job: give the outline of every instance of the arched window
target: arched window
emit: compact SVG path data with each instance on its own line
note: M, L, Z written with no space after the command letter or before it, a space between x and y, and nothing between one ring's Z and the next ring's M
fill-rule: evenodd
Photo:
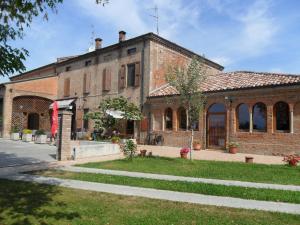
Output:
M240 104L237 108L237 120L238 130L245 131L249 131L250 125L250 118L248 105L243 103L244 104Z
M211 106L210 107L208 111L210 113L217 113L226 112L226 108L224 104L218 103L216 103Z
M167 108L165 111L165 125L166 129L167 129L171 130L173 127L173 110L171 108Z
M267 109L265 104L260 102L258 103L256 103L253 107L253 128L255 131L266 132L267 130Z
M186 109L182 107L181 106L178 110L178 121L179 129L187 129L187 118Z
M287 103L283 102L277 102L274 106L274 111L276 126L276 130L283 131L289 131L290 129L289 112L289 106Z

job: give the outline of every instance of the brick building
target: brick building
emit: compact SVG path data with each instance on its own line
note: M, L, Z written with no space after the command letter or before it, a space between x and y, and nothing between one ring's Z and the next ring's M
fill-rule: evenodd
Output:
M207 68L208 78L201 88L205 91L207 102L204 112L199 115L199 122L196 137L202 144L202 148L223 148L231 141L239 141L241 151L262 154L298 152L300 133L300 102L297 95L300 89L300 77L291 75L245 72L223 73L223 66L152 33L147 34L126 40L126 32L120 31L118 38L118 43L102 48L102 41L99 37L95 41L95 50L79 56L60 58L56 62L11 78L11 82L3 84L0 88L0 105L3 109L3 136L8 138L11 127L16 125L22 128L38 129L42 128L48 130L51 122L49 106L53 100L57 100L62 104L70 104L73 113L72 128L73 132L94 130L92 122L87 122L82 118L85 113L95 111L102 100L108 97L124 96L141 107L145 118L142 122L132 121L125 121L120 129L122 133L135 136L141 143L149 142L149 134L159 134L163 136L165 145L178 146L188 145L189 137L186 110L178 104L167 105L166 96L176 99L176 91L165 83L165 73L169 64L187 64L193 56L199 57Z

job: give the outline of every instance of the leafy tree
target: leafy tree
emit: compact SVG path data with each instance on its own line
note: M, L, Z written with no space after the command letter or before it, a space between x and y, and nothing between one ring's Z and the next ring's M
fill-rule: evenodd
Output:
M116 126L118 120L107 113L107 110L111 110L124 112L123 113L123 119L130 120L140 120L142 119L142 115L140 110L138 106L137 107L134 103L130 103L127 99L122 96L121 97L113 98L108 98L102 101L99 106L98 111L89 113L85 115L85 119L92 119L95 123L95 129L100 130L104 130L110 128L112 128Z
M24 36L24 28L29 27L32 22L33 18L37 17L41 15L47 20L48 19L48 15L47 11L52 10L50 11L57 12L57 5L63 2L63 0L1 0L0 3L0 75L3 76L7 75L11 75L17 72L21 72L25 70L24 62L29 53L26 49L22 48L16 48L11 45L12 42L18 39L22 39ZM96 3L104 5L109 1L107 0L96 0Z
M191 150L192 148L195 123L198 122L200 112L202 112L205 101L205 97L203 93L200 88L201 84L206 80L207 75L206 71L206 67L204 63L200 58L195 56L192 59L188 66L179 66L181 65L169 66L169 67L165 77L170 86L174 87L177 90L180 103L187 109L187 112L189 128L191 131ZM190 151L190 158L192 158L192 151Z

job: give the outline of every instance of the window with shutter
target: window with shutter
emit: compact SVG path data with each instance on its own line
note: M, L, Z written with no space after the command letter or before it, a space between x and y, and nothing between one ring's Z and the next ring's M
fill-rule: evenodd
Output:
M84 74L83 83L83 92L84 94L88 94L90 91L91 75L92 74Z
M110 91L111 89L111 70L107 68L106 67L103 71L103 91Z
M119 82L119 88L125 88L125 83L126 69L125 65L122 65L120 69Z
M70 96L70 78L66 78L64 81L64 97L66 97Z
M135 73L134 86L136 86L136 87L140 85L140 75L141 73L140 62L136 62L135 65Z
M127 87L134 87L135 85L135 73L136 75L135 68L135 64L128 64L127 67Z

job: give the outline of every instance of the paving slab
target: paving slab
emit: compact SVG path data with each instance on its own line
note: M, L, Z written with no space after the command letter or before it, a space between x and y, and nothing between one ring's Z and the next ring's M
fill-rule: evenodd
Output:
M245 209L260 210L293 214L300 214L300 204L296 204L276 202L263 201L239 199L240 198L224 197L196 194L162 190L147 188L133 187L120 185L106 184L91 182L53 178L31 175L23 174L25 175L14 175L6 177L7 179L21 181L33 182L42 184L55 185L70 188L93 191L109 193L128 196L146 197L147 198L172 201L207 205L227 207Z
M198 183L203 183L220 185L231 186L247 187L251 188L268 189L284 190L293 191L300 191L300 186L292 185L285 185L275 184L261 183L227 180L213 179L203 178L189 177L158 174L134 172L115 170L100 169L70 166L66 166L58 168L61 170L73 172L89 173L102 174L122 176L151 179L171 181L180 181Z
M280 156L262 155L243 153L231 154L227 152L220 150L206 149L208 150L192 151L193 159L200 160L220 161L237 162L245 162L245 157L248 156L253 157L254 161L254 163L263 164L277 164L281 165L286 163L284 162L283 161L283 157ZM159 146L149 145L139 145L137 150L145 149L149 152L152 152L153 155L168 157L175 158L180 157L180 147Z
M0 138L0 168L8 167L12 167L25 165L34 164L45 162L52 162L56 161L56 146L51 146L47 144L38 144L30 143L19 141L14 141Z

